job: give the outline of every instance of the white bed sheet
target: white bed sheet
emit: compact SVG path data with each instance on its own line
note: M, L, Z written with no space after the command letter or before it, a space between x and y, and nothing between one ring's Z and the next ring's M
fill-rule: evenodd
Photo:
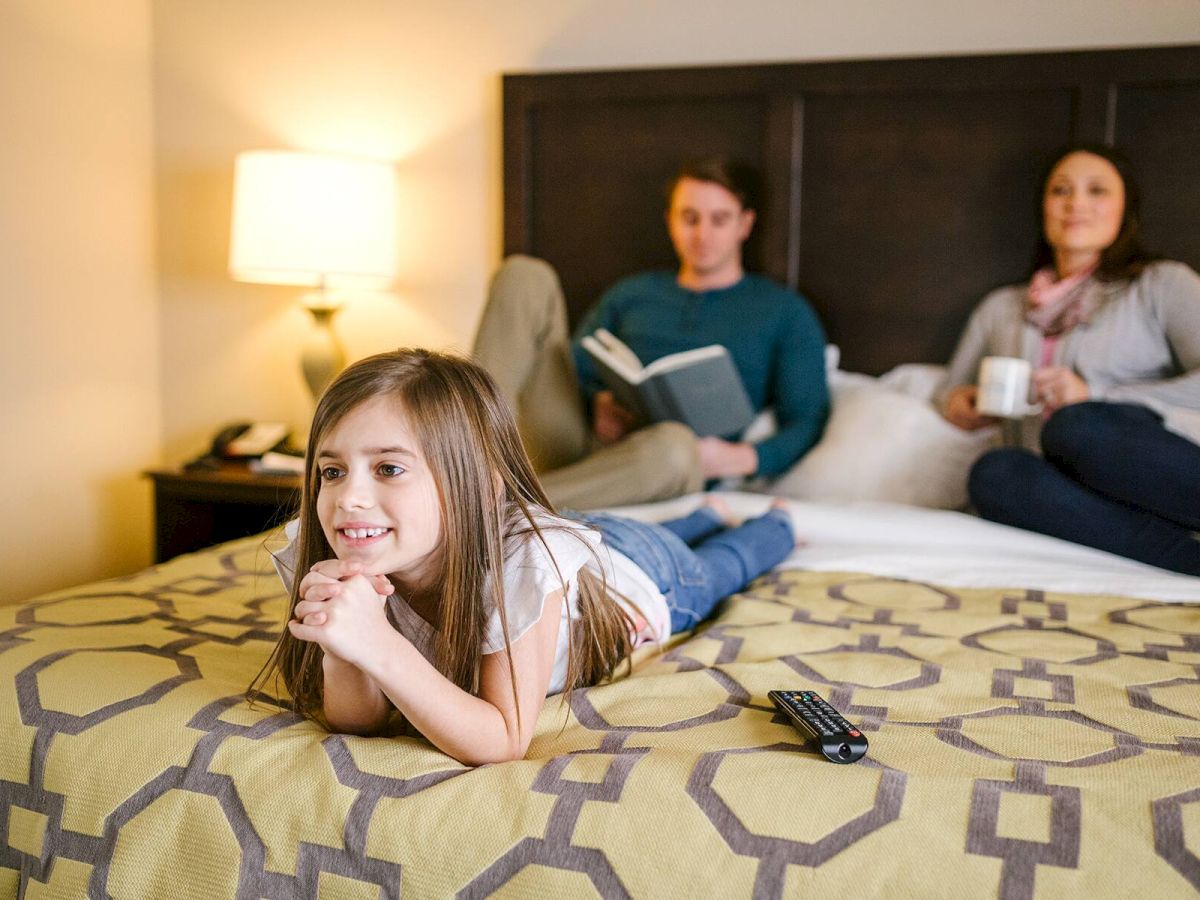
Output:
M1068 542L992 523L964 513L874 502L826 503L788 501L800 540L806 541L780 566L784 568L868 573L957 587L1011 587L1124 596L1174 602L1200 602L1200 578L1181 575ZM647 520L664 519L687 512L702 500L699 494L661 503L619 508L615 512ZM725 492L720 494L738 516L758 515L772 499L760 494Z

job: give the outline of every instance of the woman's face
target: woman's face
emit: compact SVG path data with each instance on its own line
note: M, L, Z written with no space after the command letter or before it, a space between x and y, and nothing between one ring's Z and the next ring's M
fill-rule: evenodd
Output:
M1078 259L1093 256L1097 262L1101 252L1115 241L1120 229L1125 209L1125 192L1123 180L1115 167L1107 160L1091 153L1080 151L1068 155L1057 163L1046 182L1043 204L1044 233L1047 242L1059 257L1066 254Z

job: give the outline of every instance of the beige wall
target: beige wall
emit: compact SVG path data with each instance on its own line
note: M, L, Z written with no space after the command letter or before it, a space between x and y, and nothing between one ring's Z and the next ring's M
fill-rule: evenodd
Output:
M302 428L311 406L298 372L298 348L309 324L291 289L233 283L225 269L232 164L237 151L254 147L292 147L350 152L396 159L401 185L401 274L392 293L355 300L336 321L352 358L402 343L468 347L490 270L500 254L500 82L501 71L856 57L1199 42L1198 0L1012 0L1008 2L755 0L740 6L719 0L513 0L106 0L0 0L0 269L6 276L0 364L7 436L2 454L0 562L6 577L0 601L139 567L149 561L149 490L137 473L160 457L175 463L200 451L214 426L232 418L282 419Z
M0 263L3 317L0 327L0 387L4 438L0 442L0 602L14 602L44 590L140 568L150 561L150 495L138 472L158 459L160 440L157 312L153 279L148 0L115 0L99 3L0 0Z

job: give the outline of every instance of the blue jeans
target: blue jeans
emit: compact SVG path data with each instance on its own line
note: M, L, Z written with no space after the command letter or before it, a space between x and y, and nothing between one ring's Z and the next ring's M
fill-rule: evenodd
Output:
M1166 429L1158 413L1138 405L1090 401L1062 408L1047 421L1041 435L1043 458L1024 450L1006 448L985 453L971 470L968 487L973 504L984 518L1072 541L1184 574L1200 575L1200 455L1200 446Z
M603 513L574 514L577 518L597 528L608 545L628 557L644 571L667 599L672 633L689 630L708 617L723 598L744 588L748 583L786 558L794 548L794 534L789 515L783 509L774 509L737 527L727 528L712 508L701 507L686 517L661 523L647 523Z

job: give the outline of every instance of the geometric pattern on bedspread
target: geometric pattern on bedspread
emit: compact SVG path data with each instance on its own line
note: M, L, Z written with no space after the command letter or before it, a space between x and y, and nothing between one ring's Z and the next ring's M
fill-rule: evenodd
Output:
M0 891L36 896L249 897L542 896L794 896L825 889L864 896L1173 896L1200 888L1200 610L1139 600L1012 590L954 589L862 574L773 572L727 602L711 626L662 653L640 651L632 676L575 694L570 708L551 698L525 761L468 769L413 737L363 739L328 734L274 706L248 708L240 694L266 657L285 605L260 539L247 539L118 579L0 610ZM850 767L825 762L772 710L768 689L814 687L870 736L870 754Z

